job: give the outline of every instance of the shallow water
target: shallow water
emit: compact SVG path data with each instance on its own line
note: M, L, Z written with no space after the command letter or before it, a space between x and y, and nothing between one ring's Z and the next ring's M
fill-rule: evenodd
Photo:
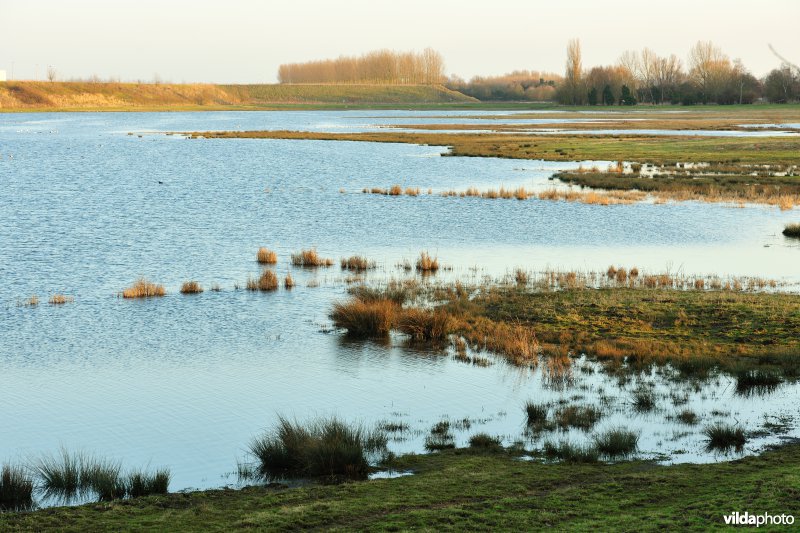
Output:
M767 207L732 208L724 205L691 203L602 206L550 201L365 195L362 187L401 185L435 190L499 187L549 188L551 173L578 164L443 156L441 147L345 142L265 140L189 140L175 136L126 133L220 129L358 129L420 118L420 112L365 112L0 114L0 280L0 332L1 461L22 459L65 446L123 459L127 466L170 465L175 476L171 489L218 486L236 481L230 477L250 438L272 424L279 413L300 418L333 413L354 421L403 420L413 429L392 446L393 451L420 451L425 433L441 418L472 420L471 427L456 434L459 445L477 430L525 441L522 406L527 399L557 400L583 394L579 402L599 403L601 395L628 398L630 392L600 374L575 374L584 385L561 391L546 387L541 374L520 372L500 362L488 368L471 367L436 352L406 346L399 337L389 344L350 341L326 330L331 301L345 296L346 276L337 269L302 270L289 267L289 253L312 246L333 259L358 252L378 261L377 281L405 274L394 266L427 248L455 269L447 277L501 276L513 268L605 269L610 263L691 274L758 275L791 282L800 281L796 265L800 244L779 234L798 214ZM633 418L620 401L597 426L622 423L642 431L640 446L646 455L665 454L675 460L709 461L717 457L703 451L699 426L676 438L683 430L665 419L674 410L670 399L660 399L664 410ZM762 398L737 398L729 377L690 394L689 404L706 423L718 409L755 430L765 416L798 411L798 386L789 384ZM260 270L253 259L258 246L269 246L279 253L278 275L291 272L300 285L293 290L261 295L233 289ZM165 284L170 295L158 300L126 301L115 294L142 275ZM182 280L221 284L223 290L189 297L176 294ZM73 295L76 302L58 307L45 304L54 291ZM779 438L766 435L747 444L746 453ZM16 303L35 293L43 300L38 307L21 307Z

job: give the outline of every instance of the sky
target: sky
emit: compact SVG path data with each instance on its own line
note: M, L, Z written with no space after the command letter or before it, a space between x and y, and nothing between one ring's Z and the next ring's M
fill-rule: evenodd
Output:
M685 62L690 47L699 40L710 40L733 59L739 58L752 73L760 77L781 63L768 49L769 43L791 62L800 63L800 0L671 0L667 1L497 0L476 2L468 0L294 0L290 1L226 0L0 0L0 66L10 79L45 79L47 67L53 66L59 80L95 76L133 81L236 83L275 83L279 64L359 54L375 49L418 50L431 46L444 56L447 72L468 79L475 75L499 75L519 68L563 73L567 40L580 38L585 67L615 63L623 51L648 47L662 55L676 54Z

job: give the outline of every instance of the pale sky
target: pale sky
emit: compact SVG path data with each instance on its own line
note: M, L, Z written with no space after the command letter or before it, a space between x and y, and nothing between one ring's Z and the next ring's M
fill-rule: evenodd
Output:
M372 49L421 50L429 45L443 54L447 73L463 76L501 74L518 68L563 72L566 42L575 36L582 41L584 66L614 63L624 50L649 47L661 55L677 54L685 63L689 48L698 40L711 40L733 59L739 58L758 78L780 64L768 49L769 43L794 63L800 63L800 0L670 0L666 1L498 0L473 2L469 0L296 0L262 1L250 0L0 0L0 68L15 79L44 79L47 66L54 65L60 79L92 76L151 81L156 74L165 82L274 83L279 64L363 53Z

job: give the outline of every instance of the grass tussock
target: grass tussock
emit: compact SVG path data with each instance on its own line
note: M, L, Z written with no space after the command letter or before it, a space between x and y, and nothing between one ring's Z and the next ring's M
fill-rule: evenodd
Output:
M703 429L703 433L707 439L707 445L709 449L725 451L732 449L741 450L746 442L746 436L743 428L725 424L720 422L708 426Z
M336 327L347 330L347 334L356 337L378 337L387 336L392 328L399 309L395 302L383 299L371 301L366 301L355 297L349 301L334 303L330 317Z
M257 461L257 472L263 479L309 478L321 478L327 481L360 480L366 479L370 468L369 459L371 454L385 451L387 440L385 434L376 430L371 432L361 426L348 424L335 418L316 420L303 425L280 416L278 422L270 432L253 440L248 448Z
M635 453L638 447L639 433L619 427L610 429L593 437L593 441L596 448L602 455L611 458L627 457Z
M743 369L735 373L736 383L736 389L738 394L762 393L771 392L777 388L782 382L783 378L780 372L774 369L769 369L758 368L754 369Z
M427 251L423 251L417 260L416 265L416 270L420 272L426 273L430 272L431 273L438 271L440 267L439 262L437 257L432 257Z
M278 276L271 270L265 269L257 279L249 277L248 278L246 285L247 290L252 291L273 291L278 289L279 283Z
M203 289L199 282L191 280L182 283L180 290L180 294L198 294L203 292Z
M34 482L24 467L7 464L4 464L0 472L0 511L23 511L31 509L34 505L33 498Z
M57 293L52 295L51 295L48 301L49 305L62 305L74 302L74 297L65 295L63 294Z
M800 238L800 223L787 224L782 232L784 236L796 238Z
M546 424L549 410L547 404L538 404L531 401L527 401L524 407L524 410L526 414L526 422L529 427L541 427Z
M592 406L581 406L571 405L556 409L554 413L554 419L557 426L562 429L567 429L571 427L581 429L585 431L591 429L602 416L602 411Z
M376 262L370 262L366 257L355 255L348 258L340 258L340 265L342 270L356 271L357 272L364 271L376 267Z
M126 493L131 498L141 497L158 494L167 494L171 477L171 472L166 467L152 472L148 472L139 470L130 472L125 479Z
M260 247L257 252L256 257L257 262L261 264L276 264L278 259L277 257L277 253L265 247Z
M469 447L472 448L492 450L502 448L502 442L500 437L495 437L485 433L479 433L471 436L469 439Z
M123 298L127 298L131 299L136 298L141 298L160 297L165 296L166 291L163 285L157 284L149 281L144 278L140 278L130 287L123 290L122 293Z
M444 309L432 309L411 308L404 309L399 312L396 325L398 330L411 336L413 340L428 341L440 341L446 339L452 328L454 323L452 318Z
M577 445L565 440L557 443L549 441L544 442L542 451L545 457L551 460L560 460L567 463L593 463L599 461L599 453L596 447Z
M292 277L290 273L287 273L284 279L284 285L285 289L291 289L295 286L295 282Z
M676 419L682 423L688 425L695 425L699 419L697 415L693 410L685 409L676 415Z
M451 423L447 420L442 420L433 426L426 437L424 445L425 449L429 451L437 451L455 448L455 442L454 437L451 432Z
M633 392L632 397L632 404L635 410L639 412L648 412L653 410L656 405L656 397L654 391L645 387L640 387Z
M38 305L39 303L39 299L37 295L33 295L23 300L19 301L17 305L23 307L34 307Z
M322 258L314 248L302 250L300 252L292 254L291 257L292 264L296 266L308 267L333 266L333 260L329 258Z

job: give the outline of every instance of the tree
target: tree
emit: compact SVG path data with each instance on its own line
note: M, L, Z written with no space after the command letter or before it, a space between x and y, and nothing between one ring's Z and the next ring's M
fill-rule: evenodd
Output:
M637 102L636 99L631 92L627 85L623 85L621 89L621 95L619 101L620 105L624 105L629 106L636 105Z
M613 106L615 101L614 95L611 89L610 85L606 84L603 90L602 96L604 105Z
M561 102L573 105L579 105L584 103L584 96L586 92L584 92L581 50L580 41L577 39L571 39L568 43L564 87L562 99L566 101Z
M57 77L57 72L54 66L50 65L48 65L46 72L47 79L51 82L55 81Z
M591 87L591 88L588 93L587 98L589 106L593 106L597 105L598 101L598 96L597 91L595 87Z
M766 98L773 103L786 103L795 99L799 96L796 90L800 84L787 64L778 69L773 69L766 77L764 81L764 93Z

